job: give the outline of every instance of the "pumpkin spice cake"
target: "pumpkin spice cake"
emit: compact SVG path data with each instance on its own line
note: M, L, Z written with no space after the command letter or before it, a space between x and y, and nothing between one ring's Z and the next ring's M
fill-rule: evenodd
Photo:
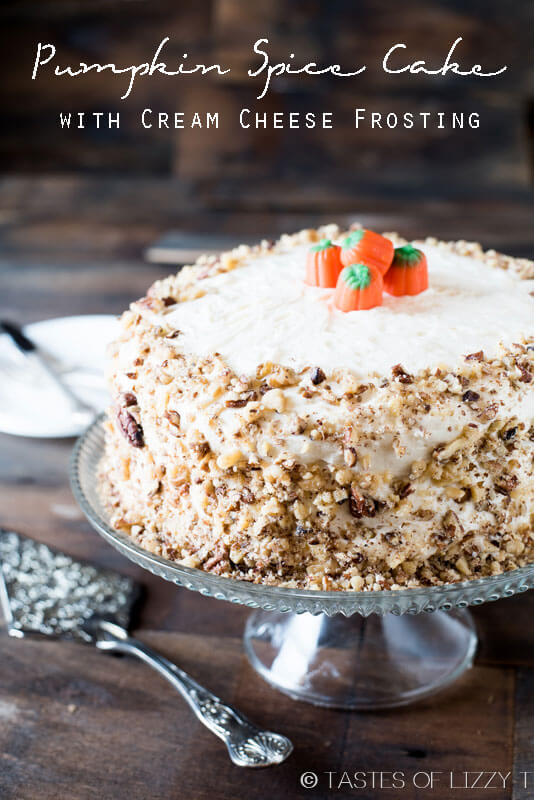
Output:
M283 236L278 242L239 247L218 257L206 257L155 285L123 314L121 335L111 348L110 379L114 402L108 418L100 485L115 527L128 532L141 546L166 558L220 575L272 585L331 590L375 590L434 585L497 574L534 561L534 263L482 250L479 244L428 240L409 244L397 236L356 229L344 233L333 225Z

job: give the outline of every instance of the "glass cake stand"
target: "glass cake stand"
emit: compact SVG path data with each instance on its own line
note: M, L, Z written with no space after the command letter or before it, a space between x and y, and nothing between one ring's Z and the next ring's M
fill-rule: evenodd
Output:
M475 626L467 607L525 592L534 585L534 565L496 576L436 587L363 593L290 589L260 585L214 575L170 561L144 550L125 534L113 529L98 494L97 467L104 448L104 419L101 415L76 443L71 462L71 486L76 499L93 527L113 546L129 559L158 576L203 595L257 609L248 619L244 635L244 647L251 664L265 680L292 698L320 705L349 709L375 709L404 705L435 693L455 681L472 663L477 644Z

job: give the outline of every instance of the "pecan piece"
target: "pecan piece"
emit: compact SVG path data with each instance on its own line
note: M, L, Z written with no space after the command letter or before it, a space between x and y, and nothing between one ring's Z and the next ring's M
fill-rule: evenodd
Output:
M257 400L257 393L253 391L246 396L238 399L230 399L225 402L225 406L231 408L241 408L247 405L249 402Z
M375 517L377 510L376 502L371 498L361 494L352 486L349 501L349 509L351 514L358 519L364 517Z
M356 464L357 460L357 450L353 447L346 447L344 450L344 461L347 467L351 468Z
M463 402L472 402L476 401L480 399L480 395L476 392L471 390L467 390L463 395L462 398Z
M140 448L144 446L144 439L143 430L141 424L135 420L131 413L123 407L117 409L117 422L122 433L132 446Z
M321 383L326 379L326 375L320 367L316 367L312 373L311 380L312 384L317 385Z
M176 299L170 296L168 296L164 298L163 297L162 301L165 307L168 307L177 303Z
M484 354L482 350L467 355L464 357L466 361L482 361L484 357Z
M244 503L249 504L253 502L255 498L253 493L252 492L249 488L246 487L242 490L241 495L241 501Z
M343 441L345 444L350 445L352 441L352 427L349 426L344 429L343 436Z
M405 384L409 384L413 383L413 376L408 373L402 366L400 363L392 367L392 374L400 383Z
M442 522L442 526L444 531L448 536L452 538L458 534L463 532L463 528L456 513L453 510L449 509L444 516Z
M482 420L489 421L495 418L498 412L499 407L497 403L488 403L485 407L479 415L478 415Z
M210 447L207 441L193 444L191 449L201 457L206 456L210 451Z
M506 496L509 496L512 490L517 486L518 482L518 477L514 475L510 475L502 474L495 483L494 486L497 492Z
M407 483L400 487L399 491L398 492L399 498L404 499L415 491L411 484Z
M511 441L515 436L517 432L517 427L512 427L503 431L501 435L503 440L507 441Z
M165 417L172 426L178 428L180 427L181 418L179 413L173 410L167 410L165 413Z
M521 364L516 364L521 374L519 380L520 382L529 383L532 381L532 374L525 366Z
M221 563L225 558L225 554L223 550L215 552L208 560L203 563L203 569L207 571L213 571L215 567Z
M244 398L229 400L225 401L225 406L231 408L241 408L247 405L248 400Z
M152 499L157 496L161 492L162 488L162 484L161 481L158 481L155 487L148 493L148 497Z
M126 407L137 405L137 398L132 392L127 392L122 394L121 398L122 400L122 405Z
M148 295L138 300L138 304L150 310L154 310L156 306L155 302L155 298L147 294Z

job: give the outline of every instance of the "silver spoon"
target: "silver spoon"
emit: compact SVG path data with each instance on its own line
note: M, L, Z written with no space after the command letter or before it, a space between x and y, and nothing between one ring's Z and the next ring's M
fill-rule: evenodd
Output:
M262 767L280 764L291 754L293 747L289 739L282 735L269 731L261 730L233 707L225 704L216 696L200 685L184 671L143 643L130 636L124 628L108 620L93 618L84 625L84 629L89 635L97 648L106 652L118 652L136 657L145 662L171 683L187 702L197 717L210 731L223 740L233 763L242 767Z
M141 588L135 581L112 570L79 561L17 532L0 529L0 602L9 635L18 638L46 637L84 642L106 652L117 652L135 656L151 666L171 683L187 702L198 718L209 730L224 741L234 764L244 767L260 767L281 764L293 750L290 740L281 735L259 729L234 708L225 704L170 661L128 635L127 628L131 622L134 608L141 594Z

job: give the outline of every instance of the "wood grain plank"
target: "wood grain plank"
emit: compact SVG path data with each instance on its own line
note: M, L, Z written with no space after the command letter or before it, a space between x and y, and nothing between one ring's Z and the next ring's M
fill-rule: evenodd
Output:
M63 796L73 800L84 800L95 796L123 798L174 797L181 792L192 798L210 754L229 772L234 768L230 765L223 745L202 727L175 691L144 665L131 659L107 657L83 645L10 640L3 634L0 673L0 706L4 723L0 730L2 761L0 787L2 799L33 800ZM144 636L146 640L205 681L209 677L212 688L231 700L235 681L235 659L239 660L239 651L231 640L202 641L156 634ZM183 764L196 762L197 768L186 775Z
M321 192L346 198L360 188L388 190L400 186L447 195L453 184L463 189L531 186L532 127L527 122L534 68L526 57L533 20L532 4L516 4L513 15L495 0L487 4L412 0L403 3L402 14L391 0L358 3L336 0L327 6L317 0L303 4L277 0L266 5L220 0L174 4L169 0L127 3L110 0L92 5L48 1L41 3L3 4L0 13L4 29L9 32L2 52L4 92L0 166L4 172L69 172L170 175L176 170L190 202L212 209L234 204L241 193L244 202L284 209L322 196ZM54 78L49 67L30 80L36 42L55 42L59 64L116 62L120 67L149 62L159 41L171 37L163 53L168 64L175 66L187 55L190 63L219 64L232 71L224 76L139 76L128 99L118 99L127 88L128 77L93 71L77 79ZM481 130L462 133L419 128L406 131L353 130L351 123L355 103L377 111L476 110L484 116ZM232 113L244 104L264 110L332 110L341 121L333 131L242 131ZM507 71L494 78L386 74L380 65L384 54L394 41L406 43L406 62L423 58L434 69L441 65L453 40L464 37L456 55L464 70L478 62L489 70L507 64ZM251 50L254 40L268 37L271 63L288 62L326 65L339 63L348 70L367 63L367 72L353 78L286 75L275 78L265 100L255 102L265 77L250 78L246 72L262 62ZM210 108L231 116L212 137L197 129L178 132L156 127L146 132L138 120L144 107L166 112L199 110L208 96ZM61 130L58 126L58 112L122 112L121 128L97 128L88 120L84 130ZM253 179L258 175L275 179L266 186ZM309 180L310 171L320 179L315 183Z
M52 286L48 287L44 276L55 268L60 271L86 270L85 280L93 293L98 293L98 281L92 281L91 273L101 271L99 279L104 302L108 291L102 279L106 259L114 258L110 288L118 300L123 296L127 301L129 287L136 291L145 279L145 289L158 273L149 271L143 278L141 262L143 251L159 234L169 228L180 228L191 233L230 233L239 238L265 238L327 222L338 221L342 226L356 220L380 230L396 230L408 237L432 235L447 239L465 238L518 255L534 257L534 230L531 224L533 201L531 191L507 192L481 197L463 189L444 198L414 194L399 187L386 194L363 183L356 191L340 185L336 192L318 184L294 186L285 211L275 211L276 182L265 181L262 199L243 189L232 200L234 211L230 211L224 198L231 185L210 188L218 198L219 210L207 213L200 210L201 197L190 203L179 180L159 178L117 178L32 176L0 179L0 273L9 277L3 287L24 306L28 305L26 297L38 283L40 290L52 297ZM69 282L78 309L82 306L85 288Z
M504 599L494 603L489 603L476 609L476 619L480 638L479 661L485 664L534 665L534 641L525 633L530 631L534 610L534 593L531 591L515 597Z
M378 714L351 714L343 756L343 763L365 771L404 771L408 777L419 771L440 771L439 782L430 796L443 800L464 794L451 788L450 772L454 772L454 784L461 784L461 773L499 770L504 773L512 770L513 755L512 748L514 688L514 674L511 669L476 667L467 673L449 690L428 700L404 709L396 709ZM379 792L378 797L418 798L428 796L429 792L415 787L409 779L402 793L386 790ZM507 790L488 788L482 796L503 800L511 797L511 779ZM466 796L473 797L472 793L464 792Z
M284 798L321 796L301 790L298 776L313 763L320 769L339 763L338 740L347 724L348 715L295 703L272 690L245 664L238 639L155 633L143 631L143 639L197 677L226 700L234 703L260 726L283 731L295 741L296 752L286 764L272 770L243 772L230 763L223 745L199 724L174 690L143 665L129 659L107 657L81 645L13 640L1 635L3 658L0 667L0 707L3 719L9 722L0 729L2 799L47 800L62 792L75 800L93 797L96 790L103 797L133 798L182 796L199 800L216 797L220 800L234 800L246 785L247 797L264 800L267 795Z
M534 672L531 667L517 670L515 704L515 749L514 766L515 780L513 796L513 800L531 800L534 790L534 739L532 723L534 716Z
M63 792L75 800L93 797L96 791L105 797L172 796L233 800L246 788L248 798L263 800L267 796L324 798L328 793L328 772L334 773L333 782L356 771L403 771L408 784L416 771L441 771L443 785L431 794L439 800L452 797L447 772L453 770L458 784L462 771L511 770L511 728L510 705L514 696L511 671L477 668L446 695L412 708L376 714L346 714L296 703L270 690L243 660L239 642L231 638L143 632L143 638L239 707L260 725L282 730L296 742L295 754L281 767L263 772L243 772L230 765L223 746L197 722L174 691L144 666L132 660L107 657L81 645L11 640L2 635L3 658L0 667L0 706L5 724L0 729L2 764L0 783L3 798L43 800ZM299 782L301 772L312 769L319 775L318 791L303 790ZM512 793L487 789L483 796L505 800ZM411 798L426 796L407 785L401 796ZM385 789L378 796L386 798L400 796ZM348 795L346 783L338 793Z

